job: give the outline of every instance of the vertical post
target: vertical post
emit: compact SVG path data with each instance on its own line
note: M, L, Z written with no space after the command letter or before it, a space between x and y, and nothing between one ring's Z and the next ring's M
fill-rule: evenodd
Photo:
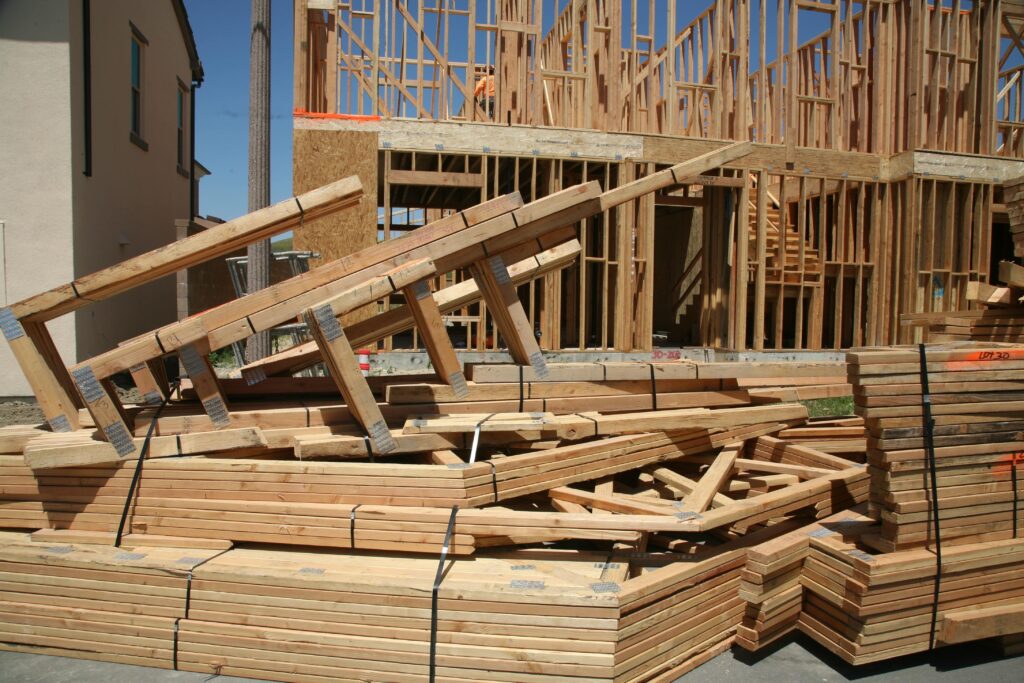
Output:
M756 253L757 267L755 276L753 348L759 351L764 349L765 323L765 304L767 245L767 216L768 174L762 169L757 177Z
M464 398L468 393L468 387L460 364L450 340L437 304L426 281L419 281L403 290L407 304L416 324L417 329L436 372L440 379L452 387L457 398Z
M270 42L271 38L270 9L270 0L252 0L252 8L250 44L250 104L248 152L249 162L249 176L248 211L252 212L270 205ZM247 246L247 293L253 293L269 286L271 255L270 239L266 239ZM270 354L270 335L268 331L261 331L250 337L246 345L246 362L254 362Z

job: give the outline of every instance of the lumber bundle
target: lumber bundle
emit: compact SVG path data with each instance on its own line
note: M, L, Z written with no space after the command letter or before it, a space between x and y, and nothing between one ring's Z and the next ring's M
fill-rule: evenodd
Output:
M1024 590L1019 579L1024 568L1024 540L1016 539L943 547L941 568L937 566L935 552L921 549L878 555L856 541L868 531L862 527L813 537L802 580L806 597L800 620L801 630L850 664L869 663L927 650L931 647L999 634L989 630L1002 609L1015 605L1018 612L1024 603ZM978 625L972 635L957 625L957 618L973 617ZM1003 632L1024 630L1024 624L1010 617Z
M174 645L178 619L187 611L189 573L225 550L196 547L132 547L116 548L111 545L84 545L43 538L34 543L26 533L0 532L0 570L3 576L3 592L0 596L0 649L51 654L163 668L174 667Z
M918 348L906 347L855 350L848 353L850 380L855 389L855 410L865 421L868 439L868 464L872 483L871 502L882 522L875 546L890 551L934 544L936 508L943 543L959 543L1010 537L1024 520L1016 482L1020 473L1021 431L1024 427L1024 383L1024 346L979 344L926 346L924 365ZM933 426L930 430L924 412L926 383ZM934 483L930 465L930 453L934 453ZM935 500L931 490L933 483L938 496Z
M966 299L979 305L978 310L914 314L903 315L904 324L926 326L928 333L927 340L934 343L961 341L984 341L1014 343L1024 342L1024 308L1021 303L1024 298L1024 267L1010 261L1000 261L997 275L1003 286L997 286L977 281L967 282Z
M1003 183L1003 197L1009 219L1011 235L1014 247L1014 257L1024 257L1024 177Z
M747 552L747 560L742 573L739 594L746 602L743 620L737 635L737 644L751 651L767 646L799 628L799 623L804 597L804 590L801 583L805 563L810 551L811 539L841 529L873 525L873 521L863 515L863 505L852 509L842 511L813 523L749 548Z

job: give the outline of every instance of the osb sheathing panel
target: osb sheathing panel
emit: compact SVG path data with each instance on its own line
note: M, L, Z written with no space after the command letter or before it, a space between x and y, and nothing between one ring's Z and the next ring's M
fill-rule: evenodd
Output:
M310 261L313 268L375 244L377 240L377 174L378 134L374 132L352 131L341 132L297 129L293 134L293 191L297 195L349 175L358 174L363 186L363 197L358 206L310 222L294 230L294 249L320 252L321 258ZM376 305L371 305L348 314L342 320L350 323L367 318L376 311Z

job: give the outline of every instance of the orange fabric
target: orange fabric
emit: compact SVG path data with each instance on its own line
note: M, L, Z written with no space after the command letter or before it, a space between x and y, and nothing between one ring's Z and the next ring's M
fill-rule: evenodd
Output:
M381 116L377 115L362 115L342 114L318 112L310 112L300 109L295 109L292 115L307 118L334 119L350 120L362 122L372 122L381 120Z
M474 97L478 98L483 94L486 89L487 93L487 97L495 97L495 83L493 75L487 75L480 78L475 87L474 93Z

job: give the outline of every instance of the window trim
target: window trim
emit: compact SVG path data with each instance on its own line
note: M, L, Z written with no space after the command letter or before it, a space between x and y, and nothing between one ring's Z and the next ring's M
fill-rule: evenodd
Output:
M143 86L144 76L145 52L144 48L149 44L145 36L130 20L129 25L131 32L131 48L129 69L130 73L130 86L132 95L129 125L129 140L144 151L148 151L149 145L142 136L145 130L143 118L144 104L144 90ZM138 50L138 84L134 80L135 71L132 63L136 46Z
M180 77L176 77L177 89L175 100L177 126L176 131L176 164L177 172L185 178L190 178L190 173L185 165L189 157L187 147L189 142L188 137L188 106L189 88Z

